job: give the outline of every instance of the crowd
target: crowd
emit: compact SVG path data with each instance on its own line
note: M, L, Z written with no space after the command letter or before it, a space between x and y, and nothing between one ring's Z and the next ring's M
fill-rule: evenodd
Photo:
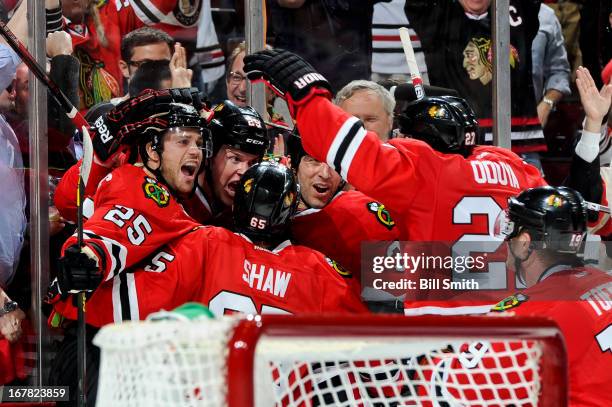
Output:
M233 312L269 314L394 312L412 316L443 309L448 313L477 310L548 316L558 322L568 345L571 403L608 405L612 351L612 277L598 268L585 266L584 243L587 232L605 241L611 234L609 202L612 71L612 6L609 2L510 0L511 150L492 146L492 45L490 0L374 1L314 0L267 0L267 49L246 55L241 2L226 0L185 1L169 0L45 0L47 72L91 124L94 154L82 204L84 245L77 244L77 185L85 157L82 135L51 96L45 112L48 125L49 213L49 286L43 311L32 308L28 231L30 170L28 67L8 44L0 44L0 184L4 192L0 200L0 384L23 383L32 372L27 357L32 313L43 313L56 340L48 350L53 357L47 383L76 389L77 315L76 294L87 293L87 351L91 377L96 377L99 351L90 341L102 325L142 319L162 309L170 310L192 300L206 305L216 317ZM389 252L403 249L399 242L482 242L491 244L477 251L493 253L506 246L504 276L489 274L491 289L499 283L506 289L476 298L458 294L455 303L433 291L377 293L363 287L362 242L389 242ZM397 32L400 26L408 26L427 95L417 101ZM28 42L27 0L1 2L10 29L24 44ZM266 82L267 111L259 112L247 104L247 82ZM521 288L525 299L507 308L503 298ZM89 404L94 405L97 382L87 382ZM597 306L584 295L598 291ZM551 301L558 289L565 301Z

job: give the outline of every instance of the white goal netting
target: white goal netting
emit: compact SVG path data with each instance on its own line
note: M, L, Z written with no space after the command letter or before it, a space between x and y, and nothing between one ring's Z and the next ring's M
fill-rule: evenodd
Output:
M102 329L94 339L94 344L101 348L101 355L97 402L97 406L152 406L225 406L226 390L224 386L226 370L227 343L236 320L228 318L202 322L182 322L170 321L148 322L131 322L118 325L109 325Z
M300 336L298 331L288 335L263 335L249 346L255 346L254 368L227 369L230 339L241 320L237 317L194 322L145 322L125 324L103 328L93 342L102 348L97 406L228 406L228 388L238 376L247 375L252 384L254 405L260 406L538 406L542 391L542 363L545 346L538 339L518 338L509 339L480 337L442 337L424 334L420 336L370 336L367 325L362 336L349 335L326 337ZM229 405L246 405L235 402Z
M500 341L492 342L480 340L450 341L424 337L297 340L293 338L263 338L257 348L255 383L257 406L503 406L537 406L540 390L539 362L543 351L536 341Z

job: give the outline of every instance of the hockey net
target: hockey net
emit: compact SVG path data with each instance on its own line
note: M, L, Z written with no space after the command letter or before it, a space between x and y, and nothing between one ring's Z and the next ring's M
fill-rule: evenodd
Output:
M404 317L376 316L343 318L323 317L259 316L234 317L198 322L147 322L125 324L103 328L94 341L102 350L97 406L454 406L561 406L567 398L567 377L565 349L558 329L551 321L529 318L471 317Z

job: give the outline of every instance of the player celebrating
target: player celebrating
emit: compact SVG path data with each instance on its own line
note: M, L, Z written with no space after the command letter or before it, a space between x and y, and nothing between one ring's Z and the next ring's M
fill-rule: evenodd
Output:
M251 80L264 80L286 98L300 130L305 150L317 159L326 162L359 191L385 204L393 216L403 240L454 242L459 240L476 243L473 251L484 251L481 242L492 239L494 221L501 210L507 206L507 197L514 196L524 189L545 184L537 169L525 163L511 151L497 147L476 145L477 122L474 113L465 100L452 97L431 97L410 103L399 118L400 130L413 138L393 139L383 144L374 133L367 132L359 121L331 103L329 84L312 66L298 56L286 51L276 49L258 52L245 58L245 70ZM489 252L497 247L488 247Z
M361 245L362 241L393 241L399 239L398 228L384 205L357 191L341 191L344 184L339 174L323 162L318 161L304 151L296 127L287 140L287 149L300 186L301 203L304 209L297 213L292 223L293 238L300 244L324 253L332 258L354 275L360 275Z
M88 302L87 323L96 327L126 319L138 320L161 309L171 309L187 301L199 301L207 305L217 316L231 311L249 313L286 313L363 312L365 309L351 287L354 280L343 276L332 266L333 262L318 252L306 247L292 245L289 240L290 220L295 213L299 199L299 188L291 171L284 166L271 162L263 162L252 167L245 173L237 187L233 213L235 232L219 227L201 227L171 242L154 255L140 267L130 270L133 281L129 295L123 296L117 283L105 281L99 285L103 271L93 264L64 268L66 289L95 291Z
M524 291L502 301L494 307L493 311L510 312L516 315L530 315L547 316L555 320L563 332L567 346L569 361L570 405L587 405L600 406L612 404L612 396L609 391L612 385L612 376L609 371L612 359L612 277L600 270L590 267L584 267L577 254L587 230L587 214L586 203L578 192L566 187L540 187L525 191L516 197L509 199L507 212L501 212L498 222L500 235L508 240L508 252L507 267L513 268L528 288Z
M237 185L241 177L248 168L262 159L269 145L269 141L264 121L257 111L250 106L240 107L227 100L213 108L213 118L209 126L213 136L213 156L207 163L205 172L200 175L194 196L184 203L186 209L190 215L203 224L211 224L231 227L231 209Z
M114 137L124 143L131 139L143 163L123 165L113 171L99 184L94 198L92 214L84 225L84 248L76 247L76 235L65 241L61 262L64 270L59 273L59 280L52 285L49 295L52 303L67 294L66 286L88 285L91 281L80 281L78 275L72 277L76 279L71 282L64 281L67 277L66 270L86 264L95 264L100 270L99 281L109 281L116 277L129 284L134 279L121 273L126 269L141 261L168 242L193 230L198 224L185 213L177 198L188 195L194 190L197 176L202 167L203 159L210 156L210 135L205 121L193 106L177 103L149 105L151 117L124 125ZM55 308L61 315L72 317L75 311L70 300L55 303ZM121 104L115 109L122 109L126 106ZM134 100L127 100L128 106Z

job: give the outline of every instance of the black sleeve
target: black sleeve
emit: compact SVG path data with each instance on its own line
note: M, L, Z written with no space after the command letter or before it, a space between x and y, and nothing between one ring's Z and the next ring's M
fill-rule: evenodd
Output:
M572 158L569 175L564 182L564 185L576 190L582 195L585 200L596 203L600 203L603 195L603 181L600 172L600 160L598 155L594 161L590 163L584 160L575 153L573 153ZM597 219L597 213L589 213L589 220L593 221Z
M46 19L46 30L47 34L56 31L63 29L63 24L62 11L60 7L55 9L45 9Z
M76 129L72 121L67 116L63 108L49 94L48 99L48 118L49 136L50 152L56 152L54 163L62 168L68 168L71 164L74 158L68 152L68 146L74 134ZM51 68L49 74L51 78L68 98L75 107L79 105L78 85L80 65L79 61L74 57L70 55L59 55L52 58L50 62Z

